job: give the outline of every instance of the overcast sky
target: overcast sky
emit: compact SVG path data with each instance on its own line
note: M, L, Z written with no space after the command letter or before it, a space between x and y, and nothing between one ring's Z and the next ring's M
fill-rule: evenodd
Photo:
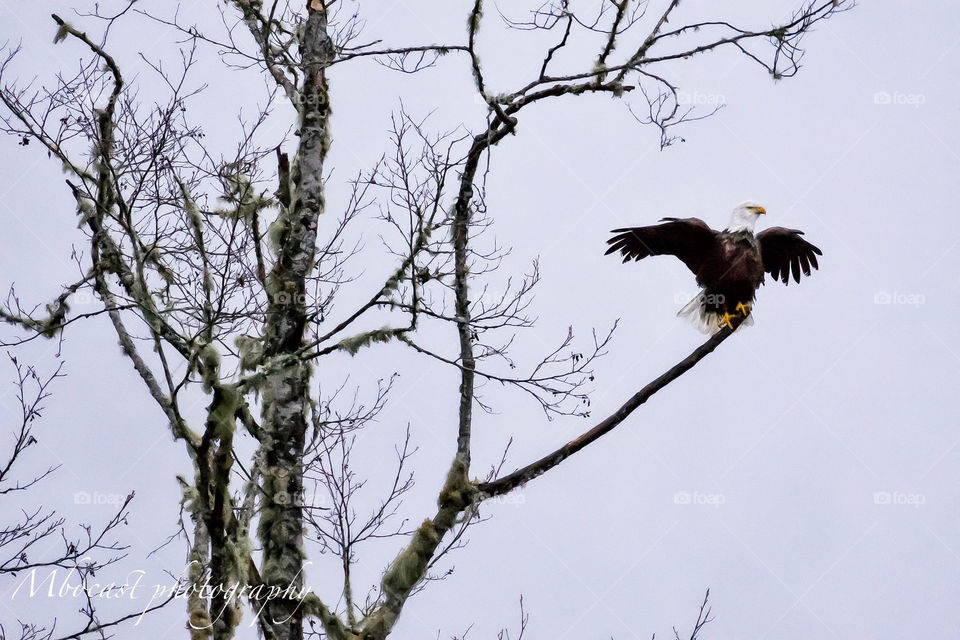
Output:
M677 131L686 140L660 152L656 130L637 124L623 105L605 96L558 100L522 113L518 129L492 152L487 198L497 240L514 248L498 278L521 274L537 256L544 279L535 299L538 327L518 337L517 358L528 363L573 329L579 338L621 320L609 355L598 363L592 415L602 417L704 340L674 314L696 286L681 262L666 257L625 265L603 253L610 228L653 223L662 216L698 216L720 229L739 200L757 199L769 213L759 224L798 228L823 251L820 270L797 286L769 283L758 292L754 326L741 331L605 438L484 513L493 517L472 529L469 546L454 556L455 573L410 600L394 638L434 638L469 632L477 640L518 623L520 595L530 616L529 638L648 638L688 630L708 586L716 619L702 638L733 640L833 638L847 640L960 637L960 336L960 5L950 0L869 0L819 26L805 41L807 53L799 76L775 83L755 64L729 50L665 69L693 103L726 105L717 114ZM69 330L63 352L67 372L40 423L33 465L64 464L33 496L73 519L99 521L110 506L77 504L75 493L116 497L137 490L128 529L131 557L118 574L142 566L160 583L164 566L179 574L183 546L144 558L175 531L179 493L174 474L190 472L185 457L102 321ZM400 102L440 130L461 124L475 132L484 122L464 61L451 55L437 68L409 77L365 63L334 68L331 207L343 206L345 180L386 151L389 114ZM72 274L70 244L81 241L69 192L56 162L10 138L0 152L0 287L12 284L31 302L47 301ZM453 446L457 378L451 371L390 346L329 362L331 384L350 368L356 380L401 372L392 408L359 444L359 467L374 472L410 422L417 447L418 484L404 511L415 523L429 513ZM508 467L522 465L585 430L593 419L547 420L528 398L490 388L498 413L476 417L476 470L485 470L513 437ZM371 39L413 43L462 40L468 2L361 1ZM70 43L52 47L51 5L67 13L74 2L0 4L0 40L23 40L22 78L73 68L80 50ZM537 71L544 42L537 34L503 34L492 6L479 44L493 91L509 90ZM236 112L258 98L263 84L239 86L211 60L210 90L194 115L226 152L237 133ZM680 18L730 16L760 27L790 13L797 0L730 4L690 0ZM135 69L138 50L155 59L175 55L172 35L131 18L137 30L115 32L116 46ZM0 619L9 632L16 615L67 615L72 605L11 599L9 582L0 584ZM123 638L176 637L183 623L182 606L117 633ZM401 542L392 540L361 557L357 590L373 585ZM358 300L387 272L371 222L366 244L369 267L354 289ZM308 581L322 597L336 602L339 584L324 574L330 561L314 555ZM216 3L195 2L184 13L210 25ZM55 366L51 343L28 351L41 368ZM0 402L6 421L16 409L8 392ZM519 18L513 2L499 8Z

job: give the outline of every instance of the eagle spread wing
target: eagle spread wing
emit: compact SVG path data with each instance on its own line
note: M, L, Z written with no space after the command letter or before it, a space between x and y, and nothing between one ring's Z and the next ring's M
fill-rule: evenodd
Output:
M696 274L716 243L717 233L703 221L697 218L664 218L659 225L640 227L613 229L615 235L606 242L610 245L605 255L618 251L622 254L624 263L630 260L639 260L652 255L673 255L679 258L692 272Z
M772 227L757 234L764 270L777 279L788 285L791 270L795 281L799 283L801 270L805 276L811 276L811 267L818 269L817 255L822 255L821 250L802 238L803 232L796 230L779 227Z

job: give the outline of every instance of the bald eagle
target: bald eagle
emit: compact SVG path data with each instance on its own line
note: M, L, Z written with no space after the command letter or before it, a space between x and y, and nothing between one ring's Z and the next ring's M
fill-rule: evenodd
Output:
M687 317L704 333L715 333L725 325L732 328L731 320L741 315L748 321L757 288L764 282L764 272L788 285L790 273L799 284L801 271L807 276L818 267L817 256L822 254L821 250L802 238L803 232L781 227L773 227L754 235L755 222L767 211L755 201L744 201L733 210L730 223L724 231L715 231L699 218L663 218L658 225L616 229L612 231L615 235L608 240L607 255L619 251L624 263L654 255L675 255L694 273L701 292L678 312L678 316Z

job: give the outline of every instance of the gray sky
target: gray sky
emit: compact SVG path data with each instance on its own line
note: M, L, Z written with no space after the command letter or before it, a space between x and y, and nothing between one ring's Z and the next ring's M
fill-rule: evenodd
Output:
M543 276L534 307L540 324L520 337L516 359L529 362L561 339L571 324L582 339L622 319L609 355L598 363L593 417L604 416L699 344L703 337L673 315L696 286L681 263L665 257L627 265L602 254L609 228L652 223L662 216L697 216L721 228L737 201L757 198L769 211L760 224L799 228L824 251L820 270L797 286L769 283L758 293L755 321L598 443L486 512L492 519L474 528L450 578L430 585L407 605L396 638L450 637L473 625L469 638L491 638L503 626L517 627L520 595L530 616L529 638L647 638L689 628L707 586L716 618L703 637L719 640L960 638L960 434L957 411L960 295L960 127L960 6L948 0L871 0L821 25L806 41L807 54L799 76L775 84L754 63L728 50L665 70L694 102L727 104L718 114L678 131L687 141L659 152L656 130L638 125L623 105L604 97L559 100L522 113L517 137L508 137L493 151L487 198L497 239L514 248L498 279L522 273L538 255ZM175 528L179 492L173 474L188 471L158 409L150 402L104 322L92 322L69 333L64 351L69 377L58 385L38 431L42 455L65 466L35 494L70 517L98 521L110 507L75 504L75 492L121 495L135 488L128 569L146 567L158 583L161 569L182 564L181 546L144 560ZM464 62L450 55L440 67L410 78L366 64L335 67L331 80L334 113L332 207L344 204L344 181L387 149L385 131L399 100L438 128L483 123ZM0 240L0 274L31 301L44 301L71 275L70 244L81 240L60 169L36 148L22 149L9 138L0 157L0 211L7 230ZM417 446L418 485L404 511L416 523L428 513L451 451L457 380L450 371L392 346L329 362L331 381L349 368L357 379L402 372L392 409L360 442L359 465L374 471L409 421ZM484 470L513 436L509 467L524 464L583 431L593 422L572 418L549 421L521 394L488 389L499 414L477 416L475 469ZM370 36L394 42L461 41L467 3L364 2ZM33 59L21 66L23 78L70 65L77 48L49 46L54 32L47 5L0 4L0 40L20 38ZM535 34L501 34L492 6L480 47L493 90L508 90L535 71L543 41ZM231 86L221 73L197 109L213 140L229 148L238 106L257 97L263 85ZM169 34L143 29L117 37L118 49L160 56L170 52ZM121 639L181 633L182 607L120 631ZM374 583L400 542L392 541L362 556L357 590ZM386 272L373 225L367 228L368 271L355 286L357 300ZM764 26L797 3L775 0L760 14L754 3L736 2L729 15ZM15 612L50 613L52 604L10 600L8 584L0 584L0 619L9 630ZM340 589L323 571L331 561L314 555L308 583L334 602ZM714 16L712 3L690 1L684 16ZM32 348L35 361L50 367L52 344ZM189 10L204 21L213 10L198 4ZM231 90L226 106L216 91ZM7 394L0 409L14 409Z

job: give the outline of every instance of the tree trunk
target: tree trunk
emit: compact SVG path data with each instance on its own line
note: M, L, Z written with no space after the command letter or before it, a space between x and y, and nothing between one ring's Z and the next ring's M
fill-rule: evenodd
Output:
M303 84L299 91L300 113L299 145L291 169L291 203L279 216L272 234L277 243L277 260L267 279L267 288L270 296L264 338L267 374L262 392L263 438L259 455L263 471L263 497L259 534L263 549L263 579L265 584L282 590L284 597L274 598L266 606L261 624L266 637L281 640L300 640L303 636L302 624L303 610L297 595L303 588L303 476L302 461L309 403L310 365L294 356L303 343L306 320L305 280L313 266L319 215L324 211L323 168L329 144L329 105L325 70L333 58L333 44L327 32L327 14L321 3L315 0L310 4L301 44Z

